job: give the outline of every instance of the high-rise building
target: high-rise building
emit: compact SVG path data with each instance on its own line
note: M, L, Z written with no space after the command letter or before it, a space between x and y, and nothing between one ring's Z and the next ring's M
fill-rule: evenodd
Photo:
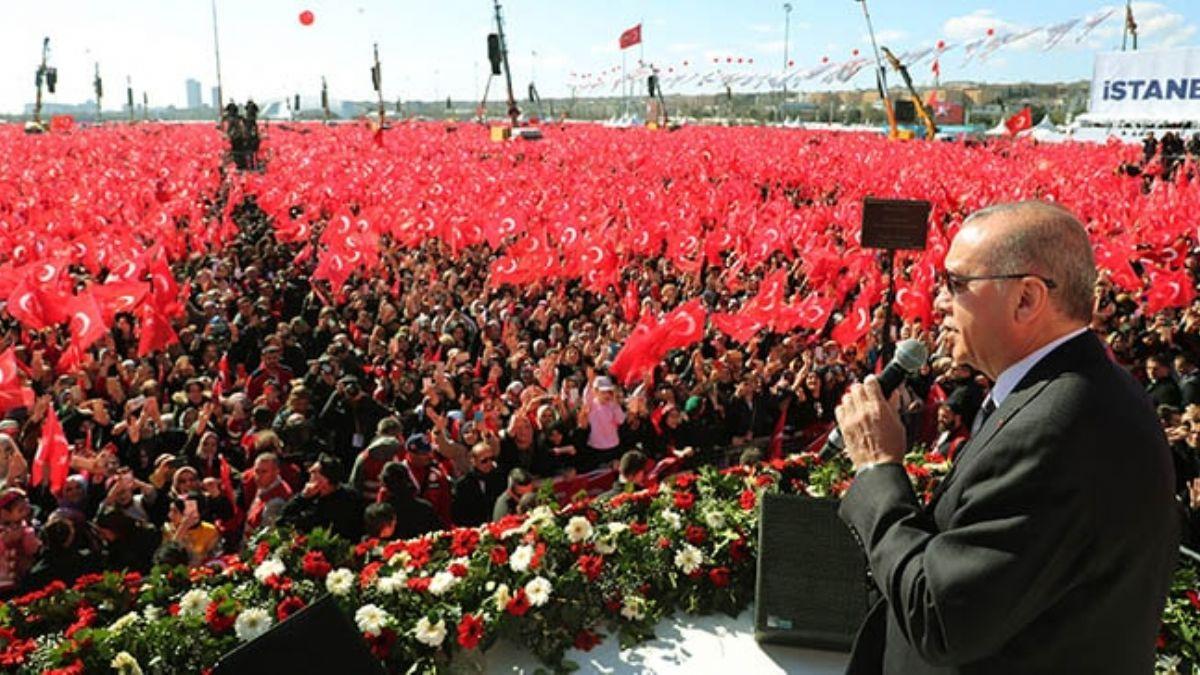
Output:
M211 88L211 97L212 107L216 109L220 108L220 95L219 88L215 86Z
M187 108L192 109L196 109L202 107L201 88L201 83L197 80L190 78L186 80L187 102Z

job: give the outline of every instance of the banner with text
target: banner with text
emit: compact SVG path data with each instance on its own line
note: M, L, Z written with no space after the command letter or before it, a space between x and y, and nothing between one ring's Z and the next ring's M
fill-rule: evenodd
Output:
M1200 121L1200 48L1184 48L1129 52L1104 52L1096 53L1091 98L1090 113L1095 116L1120 119L1169 121L1173 122Z

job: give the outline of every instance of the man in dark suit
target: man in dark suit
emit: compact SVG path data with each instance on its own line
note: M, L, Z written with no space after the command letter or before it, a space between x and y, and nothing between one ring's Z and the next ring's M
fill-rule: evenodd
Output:
M459 526L478 526L491 520L495 503L507 486L506 477L496 469L496 452L489 442L479 442L471 450L472 469L456 480L453 487L452 510L454 523Z
M918 503L901 463L906 445L901 421L873 378L851 388L836 412L857 477L838 512L866 549L873 579L882 596L859 631L849 673L1151 673L1154 665L1155 641L1176 556L1178 525L1172 502L1173 469L1166 440L1147 395L1129 373L1107 358L1103 345L1088 329L1096 267L1086 231L1070 213L1048 203L1027 202L987 208L965 221L945 258L945 287L936 300L954 362L971 364L994 381L973 435L927 508Z

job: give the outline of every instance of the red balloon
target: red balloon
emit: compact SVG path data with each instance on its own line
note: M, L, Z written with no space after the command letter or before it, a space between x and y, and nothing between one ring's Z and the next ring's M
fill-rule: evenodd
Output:
M308 10L305 10L300 13L299 18L300 23L305 26L311 25L314 21L315 17L312 11Z
M829 62L829 58L828 56L824 56L823 58L822 56L822 64L827 63Z
M686 60L684 61L683 61L682 65L686 67L689 66L689 62Z
M794 66L794 60L789 60L788 62L788 66L790 67Z
M941 50L945 48L945 41L943 40L939 40L936 45L937 49Z
M992 37L995 33L995 29L990 27L987 31L987 35Z
M858 49L854 49L852 52L852 56L857 56L859 55L859 51Z

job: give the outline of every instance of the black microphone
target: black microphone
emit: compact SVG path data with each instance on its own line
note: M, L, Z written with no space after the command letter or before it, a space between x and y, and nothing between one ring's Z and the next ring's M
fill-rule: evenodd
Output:
M927 360L928 350L924 343L914 339L907 339L897 345L893 358L878 376L877 380L885 397L890 396L909 374L915 373ZM824 460L832 458L844 450L844 443L840 429L835 426L820 453L820 457Z

